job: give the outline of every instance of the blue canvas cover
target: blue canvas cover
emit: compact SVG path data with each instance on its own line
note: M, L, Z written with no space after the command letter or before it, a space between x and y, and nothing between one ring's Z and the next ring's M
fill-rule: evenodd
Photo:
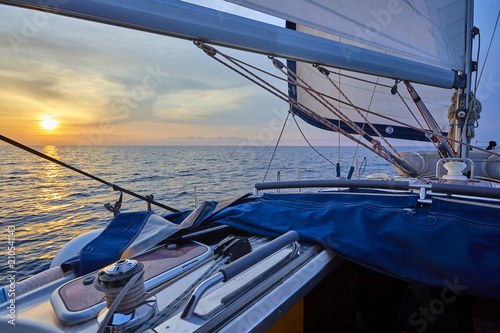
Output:
M151 216L152 212L135 212L133 213L120 213L112 220L99 236L84 246L80 252L79 261L79 271L74 272L78 275L83 275L108 265L118 260L126 248L137 236L143 227L149 216Z
M219 202L204 202L193 211L178 212L162 218L150 211L123 213L117 214L110 222L101 234L84 246L78 255L64 262L62 266L64 270L73 270L75 275L80 276L94 271L113 263L120 259L130 258L143 253L156 244L184 229L196 228L207 217L233 203L237 199L232 199Z
M309 194L265 194L260 198L234 205L217 212L208 218L207 222L223 223L249 232L271 236L277 236L291 230L297 231L303 240L318 242L342 256L374 270L405 280L477 295L500 299L500 206L491 202L476 200L454 199L450 197L434 198L431 206L420 207L417 201L417 195L410 193L395 194L375 191L359 191Z

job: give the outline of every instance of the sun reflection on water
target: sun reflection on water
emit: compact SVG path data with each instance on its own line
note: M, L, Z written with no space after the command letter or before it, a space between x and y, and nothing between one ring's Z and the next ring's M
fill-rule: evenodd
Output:
M64 176L63 167L51 162L46 162L44 161L40 171L37 184L39 188L38 191L38 201L36 205L36 208L42 211L49 212L61 210L69 206L69 203L61 203L59 201L65 198L65 190L66 182L62 181L62 177ZM43 153L56 159L59 159L58 148L55 146L50 145L48 146L44 146L42 150Z

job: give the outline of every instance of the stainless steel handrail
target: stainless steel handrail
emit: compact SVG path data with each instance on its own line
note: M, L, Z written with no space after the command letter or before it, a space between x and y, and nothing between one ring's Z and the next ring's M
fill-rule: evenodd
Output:
M291 244L294 244L294 249L292 250L292 254L296 254L298 250L298 247L296 243L299 237L297 232L293 231L290 231L285 234L277 238L269 243L246 255L221 269L218 274L204 281L199 285L196 288L189 300L181 316L184 319L189 319L193 314L196 307L204 293L213 286L221 282L225 282L237 276L246 270L272 255L283 248Z

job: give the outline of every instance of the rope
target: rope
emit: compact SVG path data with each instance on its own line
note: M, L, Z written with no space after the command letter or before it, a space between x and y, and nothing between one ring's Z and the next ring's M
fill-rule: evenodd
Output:
M420 123L404 99L398 91L398 94L401 99L418 124L420 125L420 128L411 125L400 121L395 120L389 117L366 109L358 106L356 108L371 115L395 122L396 123L422 132L427 133L427 132ZM243 61L218 52L223 56L229 60L242 64L263 73L281 81L289 83L289 80L273 74L247 63ZM343 101L338 98L333 97L329 95L322 93L311 88L303 85L297 82L293 83L298 87L306 91L312 91L316 94L320 96L324 97L345 105L352 106L347 102ZM391 88L391 86L371 81L350 76L346 74L341 74L339 71L339 75L345 77L350 78L364 82L384 87Z
M416 127L404 122L396 120L378 113L356 106L360 110L377 117L391 121L403 126L425 133L430 142L437 148L437 143L432 140L432 134L427 130L425 130L421 123L416 116L405 100L399 92L396 92L405 106L420 127ZM241 60L231 57L227 55L221 54L223 56L233 61L244 65L270 76L274 78L285 82L289 82L289 80L278 76L247 63ZM317 91L313 89L300 84L296 82L295 85L300 88L306 91L312 91L318 95L327 98L331 99L345 105L350 105L349 103L336 98ZM385 84L372 81L355 77L346 74L342 74L339 70L338 74L340 76L356 80L363 82L368 83L387 88L393 88L390 86ZM342 133L338 131L339 135Z
M374 85L374 89L373 89L369 105L368 106L368 110L369 108L370 110L371 106L375 92L379 77L377 77L377 80ZM357 155L358 147L359 149L359 144L357 144L356 147L351 163L351 167L353 167ZM362 130L364 130L365 123L363 123ZM368 115L368 112L367 114L365 117L369 116ZM340 84L340 78L339 80L339 86ZM400 157L399 153L398 156ZM339 92L340 94L340 89ZM340 74L340 71L339 72Z
M372 151L400 169L404 172L410 175L414 175L416 171L407 163L389 153L385 148L381 147L379 142L365 134L363 137L372 143L373 147L371 147L360 141L325 118L320 116L303 105L299 103L283 92L248 70L237 63L229 60L234 64L264 84L262 84L253 79L239 70L215 57L216 54L220 54L225 58L224 54L222 54L214 48L203 43L195 41L194 43L208 55L222 64L229 68L263 88L279 98L287 102L312 118L335 131L341 131L342 134L355 142L358 142L366 148ZM265 85L269 86L268 89ZM286 67L283 64L282 67Z
M417 123L420 128L415 128L417 127L410 126L411 128L419 130L426 133L427 134L428 132L429 131L425 130L423 126L409 106L406 102L402 95L401 95L398 90L397 94L400 98L403 103L406 107L409 112L413 117ZM428 138L429 142L431 142L438 151L438 146L437 142L433 140L431 135L427 135L425 136Z
M271 164L273 160L278 147L280 141L286 125L288 119L291 112L289 111L286 118L282 128L278 139L275 146L272 156L270 160L266 171L262 182L265 182L265 180L269 171Z
M205 53L209 55L222 64L248 79L264 89L270 92L277 97L287 102L291 105L299 109L305 113L310 112L313 116L317 114L307 109L302 105L299 105L296 101L292 100L289 96L270 84L241 66L241 65L237 63L242 61L237 61L233 58L225 55L219 52L213 48L202 43L194 42L194 44L205 51ZM255 77L260 81L261 81L277 92L273 92L268 88L254 80L247 75L236 69L230 65L223 62L221 60L214 57L217 52L227 59L246 72ZM356 139L345 132L339 128L334 130L347 136L352 140L356 142ZM364 147L376 153L375 151L365 144L361 143ZM302 133L302 134L310 146L317 152L322 156L317 150L315 150ZM331 126L336 127L332 123L325 119L326 122ZM286 99L278 94L279 93L286 97ZM268 175L266 170L266 175L264 178ZM333 162L327 160L331 163Z
M450 127L450 131L448 133L448 137L450 138L454 138L455 136L455 127L454 125L457 101L457 91L455 91L452 96L451 99L451 104L448 110L448 112L447 116L451 125Z
M359 107L355 107L358 109L382 118L385 119L390 120L397 123L407 127L427 133L427 132L422 125L402 96L399 92L396 92L405 106L420 127L418 128L382 115L377 113L371 112L365 109ZM379 77L377 77L377 81L373 81L352 76L346 74L342 74L339 69L338 75L341 76L362 82L373 84L373 85L388 88L392 88L391 86L384 84L378 82ZM430 142L437 148L437 144L433 141L429 135L428 137ZM340 104L343 102L339 100ZM350 105L344 102L342 103ZM395 153L397 153L394 149ZM340 78L339 81L340 83ZM372 97L373 99L373 94ZM332 98L334 97L329 97Z
M460 138L460 142L463 141L464 132L468 140L469 140L475 137L475 129L478 125L478 121L480 118L480 114L482 110L482 106L480 102L472 92L469 100L467 116L464 122L467 126L465 131L463 130ZM448 134L448 137L451 138L455 137L455 133L456 131L454 123L455 121L456 106L457 100L457 92L456 90L451 99L451 104L448 110L448 119L452 125Z
M55 267L51 268L35 275L27 279L20 282L16 283L16 297L20 296L37 288L52 282L63 277L64 277L64 273L59 265ZM4 287L0 288L0 294L2 289L7 293L9 288L8 285Z
M317 96L312 93L316 91L308 84L302 79L294 73L293 73L285 66L280 62L280 65L277 66L276 64L278 60L271 58L274 64L275 62L275 67L279 69L282 73L288 76L288 78L292 80L294 84L298 83L297 80L299 80L309 88L307 91L309 95L319 102L321 104L336 116L343 121L356 132L361 135L366 133L357 125L346 116L337 108L334 105L327 101L325 99L323 96ZM287 73L284 72L283 68L287 68ZM293 77L289 74L292 73Z
M143 270L135 275L139 275L131 285L123 297L121 301L116 301L125 288L121 286L113 288L107 288L99 284L94 284L95 288L101 292L105 293L106 299L106 308L111 309L115 302L117 303L114 312L123 313L127 313L135 309L137 305L141 303L145 294L145 288L143 276L144 272Z
M398 91L398 95L410 113L416 121L420 127L416 127L404 122L393 119L389 117L366 109L358 106L356 106L358 109L371 115L387 120L391 121L398 124L421 132L429 135L429 131L424 129L420 122L406 102L400 93ZM236 62L244 65L261 72L274 78L280 80L284 82L290 82L289 80L270 73L245 62L221 53L219 52L222 56L236 63ZM342 104L350 106L348 102L343 101L338 98L319 92L309 87L302 85L297 82L293 83L298 87L306 91L312 91L319 96L327 98ZM339 73L339 75L345 77L380 86L382 87L391 88L391 86L384 84L364 79L357 78L346 74ZM431 139L430 141L434 143Z
M246 78L277 97L286 102L292 107L296 108L308 116L314 119L329 128L340 133L355 142L359 142L364 147L380 156L400 169L404 172L410 175L416 175L414 168L407 163L394 156L383 147L381 147L379 142L367 135L362 136L371 142L373 146L371 147L360 141L325 118L320 116L302 104L290 98L290 96L258 76L254 73L240 65L241 61L237 61L234 59L201 42L194 41L194 44L204 51L208 55L220 63ZM432 134L427 130L423 130L401 122L392 120L395 122L425 133ZM240 70L216 57L217 53L242 70ZM386 119L390 118L359 108L361 110L366 111ZM331 99L336 100L335 98L319 93L319 95L327 97ZM476 148L494 155L500 155L492 152ZM289 80L284 80L287 82L294 82ZM444 136L437 134L434 135L444 137ZM448 139L452 142L457 140ZM343 100L342 103L346 104Z
M391 149L400 159L401 157L397 151L393 147L385 138L366 117L360 111L352 102L329 76L330 72L325 68L317 65L315 66L328 80L339 92L346 99L350 106L354 108L358 114L364 120L363 127L359 129L361 133L365 133L364 128L365 124L368 124L374 131ZM375 88L374 89L371 96L370 105L371 105L373 99ZM342 112L339 109L338 112ZM368 109L371 107L369 105Z
M427 129L426 131L423 126L405 100L398 90L397 92L396 90L397 95L398 95L405 106L416 122L420 127L420 128L415 127L405 123L397 121L388 117L385 117L376 113L374 114L385 119L391 120L404 126L409 127L413 129L422 131L427 133ZM378 82L379 77L377 77L377 81L373 81L359 78L351 76L344 74L342 74L343 76L356 80L367 83L370 83L376 86L379 86L387 88L393 88L389 85L383 84ZM434 142L429 138L430 141L436 146L435 142ZM361 110L369 112L369 111L363 109L358 107ZM397 84L400 81L396 81Z
M425 105L419 96L416 90L409 81L404 81L407 89L415 104L419 110L423 117L429 129L431 134L435 137L440 137L445 139L449 149L445 149L444 143L438 145L438 151L442 157L446 157L449 153L449 155L457 157L458 155L453 146L448 139L443 133L433 116L427 109ZM431 118L432 122L423 114L427 111L428 116ZM437 131L433 131L431 124L433 122ZM439 149L439 147L443 147L443 150Z
M482 106L480 101L474 96L476 95L471 94L468 106L468 110L467 117L464 124L467 124L466 131L466 136L468 140L470 140L475 137L475 127L478 127L478 121L480 118L480 114L482 110Z
M478 42L477 59L476 57L477 62L477 66L479 66L479 60L481 45L481 35L479 31L479 29L477 33L478 38ZM478 67L477 67L475 75L474 96L477 92L478 86L478 79L479 75L478 71ZM483 67L484 69L484 64Z
M420 128L415 127L410 125L376 113L371 112L365 109L352 105L352 102L348 103L358 110L362 110L366 112L374 115L400 124L407 127L424 132L427 132L422 125L402 96L399 92L396 92L405 106L416 122L420 127ZM351 76L346 74L341 74L340 69L338 73L341 76L345 77L362 82L373 84L375 86L379 86L387 88L392 88L391 86L384 84L378 82L379 77L374 81L369 80ZM432 140L430 136L427 136L430 142L437 148L437 144ZM393 147L386 141L386 143L390 146L394 153L401 157ZM372 127L381 138L384 138L380 134L376 129ZM373 95L375 91L375 87L371 96L373 100ZM364 123L362 128L364 130ZM340 77L339 81L340 83ZM371 106L371 100L370 103Z
M226 257L219 257L208 269L185 290L173 301L154 317L149 321L147 322L139 329L135 332L142 332L148 329L151 329L159 325L173 316L178 309L186 303L200 282L214 275L218 270L221 266L225 264L228 258Z
M368 146L363 144L361 141L350 135L345 131L335 125L325 118L309 110L306 111L311 112L313 118L327 126L337 131L342 131L342 133L353 141L361 144L400 169L400 170L411 176L415 177L419 174L413 167L400 158L393 155L382 146L379 141L375 140L344 115L334 106L323 98L321 100L316 96L310 93L310 95L314 98L330 111L339 117L342 117L346 123L365 139L372 144L372 148L368 148ZM295 83L298 79L308 87L313 90L308 84L294 73L287 67L272 56L267 56L273 61L274 65L290 79ZM283 67L287 69L287 73L284 73ZM289 75L290 72L295 78Z
M144 285L143 278L144 270L141 271L134 275L121 290L114 299L106 315L100 325L96 333L103 333L108 325L109 321L113 315L118 309L123 309L118 307L124 298L127 302L129 300L129 296L127 295L128 291L132 289L132 287L137 288L138 279L142 284L143 289ZM136 304L130 309L132 310L138 305ZM107 304L108 304L107 293L106 295ZM138 301L142 301L142 298ZM96 286L96 284L93 285Z

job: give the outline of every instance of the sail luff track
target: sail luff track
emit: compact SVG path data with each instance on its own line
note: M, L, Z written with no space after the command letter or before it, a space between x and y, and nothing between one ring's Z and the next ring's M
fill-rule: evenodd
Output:
M61 15L138 30L192 40L196 40L247 51L277 56L300 61L309 62L380 76L405 80L445 88L457 87L463 85L463 81L452 70L397 57L318 37L207 8L176 0L88 0L68 1L56 0L45 2L34 0L0 0L0 4L4 4L39 10Z

